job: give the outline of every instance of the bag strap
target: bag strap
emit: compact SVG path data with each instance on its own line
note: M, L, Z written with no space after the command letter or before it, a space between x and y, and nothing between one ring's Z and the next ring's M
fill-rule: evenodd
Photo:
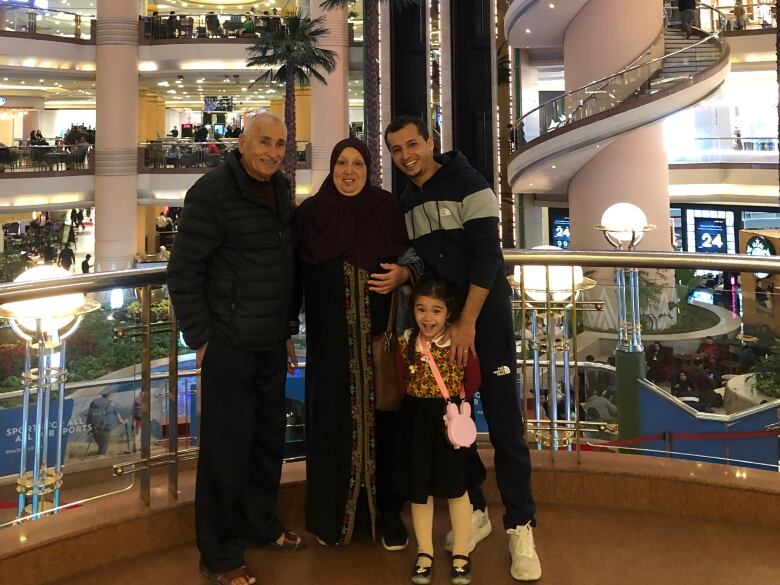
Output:
M398 302L398 294L397 289L392 292L390 302L388 321L385 331L386 337L392 335L394 329L396 318Z
M384 350L389 353L392 349L392 340L396 319L398 300L398 294L396 289L391 295L388 322L384 334Z
M431 370L438 387L442 395L446 402L450 402L451 398L448 390L433 356L430 350L431 343L423 343L418 334L417 342ZM465 400L465 393L461 386L460 398Z

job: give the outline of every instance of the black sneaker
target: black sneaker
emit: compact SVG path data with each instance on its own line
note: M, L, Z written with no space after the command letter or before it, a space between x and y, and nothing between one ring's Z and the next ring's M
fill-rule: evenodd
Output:
M389 551L400 551L405 549L409 543L408 532L399 515L396 519L391 520L383 519L382 526L383 535L381 540L384 548Z
M425 557L431 560L431 566L425 567L415 563L411 576L411 582L417 585L428 585L432 582L433 562L433 556L426 553L418 553L416 558Z
M467 562L463 565L458 567L453 566L451 570L451 583L454 585L469 585L472 580L472 564L468 556L460 555L453 555L451 560L462 560Z

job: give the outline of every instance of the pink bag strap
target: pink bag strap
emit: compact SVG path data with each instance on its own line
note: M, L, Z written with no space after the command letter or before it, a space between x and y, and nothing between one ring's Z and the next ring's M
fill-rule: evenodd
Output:
M439 389L445 401L450 402L450 394L442 377L440 371L430 350L431 343L424 344L418 336L418 345L426 359ZM465 399L465 391L461 385L460 399Z

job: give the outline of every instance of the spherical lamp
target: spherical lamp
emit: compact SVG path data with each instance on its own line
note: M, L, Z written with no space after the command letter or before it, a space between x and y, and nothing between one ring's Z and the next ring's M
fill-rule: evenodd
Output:
M579 285L583 284L584 278L582 268L578 266L554 266L530 265L524 267L522 273L524 281L524 289L526 294L532 301L543 302L548 299L548 292L547 283L549 270L549 299L553 302L563 302L572 296L572 287L576 291ZM542 250L561 251L556 246L537 246L532 250Z
M617 248L634 248L643 237L645 232L655 229L655 225L649 224L645 213L637 205L622 202L614 204L605 210L601 219L601 225L595 227L604 232L608 240Z

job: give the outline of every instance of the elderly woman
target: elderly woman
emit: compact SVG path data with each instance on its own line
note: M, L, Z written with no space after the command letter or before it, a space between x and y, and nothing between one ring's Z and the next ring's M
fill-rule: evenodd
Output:
M403 500L388 489L392 482L392 450L395 412L376 411L371 352L372 337L382 333L388 324L391 295L387 292L410 277L413 269L397 265L398 257L409 247L399 203L393 195L367 182L370 154L364 143L353 138L338 142L331 155L330 172L317 194L303 202L296 212L293 224L296 244L298 282L302 285L307 337L306 374L306 399L307 483L306 527L324 545L349 544L358 517L370 519L371 534L375 535L377 519L381 522L383 545L392 551L406 547L407 533L399 515ZM291 322L297 321L298 306L293 306Z

